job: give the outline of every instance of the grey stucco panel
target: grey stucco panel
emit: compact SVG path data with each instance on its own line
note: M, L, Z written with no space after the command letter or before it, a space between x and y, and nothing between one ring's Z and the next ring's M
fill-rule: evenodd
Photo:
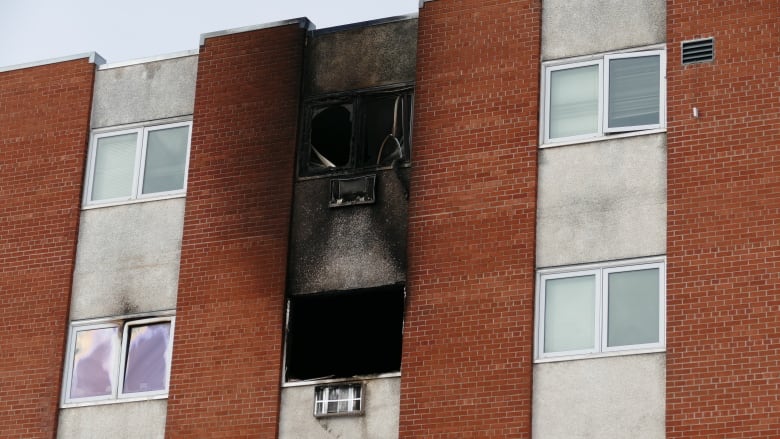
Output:
M666 38L666 0L544 0L542 7L542 60L548 60L611 51L626 48L663 43Z
M665 353L633 355L538 364L534 365L533 382L532 431L535 439L623 439L627 438L660 439L665 438Z
M417 38L417 18L324 33L316 33L309 41L309 47L306 53L306 73L304 81L307 96L410 82L415 81Z
M547 267L666 254L666 134L654 134L544 149L540 150L537 213L537 267Z
M366 381L364 400L365 404L363 416L346 416L317 418L313 416L314 400L314 386L290 387L282 388L280 418L279 439L326 439L349 438L374 439L389 439L398 437L400 405L400 378L380 378Z
M74 275L70 315L73 320L173 309L176 303L185 199L177 198L86 210L82 211Z
M69 408L60 410L57 439L135 439L139 438L150 439L164 438L167 407L167 400L153 400L147 401Z
M191 115L194 108L195 82L197 71L198 56L182 57L96 71L91 122L91 128L98 128L145 121Z

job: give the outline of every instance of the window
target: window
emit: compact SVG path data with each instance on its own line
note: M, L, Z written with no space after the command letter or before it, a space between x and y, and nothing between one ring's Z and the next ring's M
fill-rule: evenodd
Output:
M318 417L336 415L359 415L363 413L362 399L363 387L361 383L350 383L343 384L320 386L315 387L315 398L314 415Z
M176 123L93 134L91 144L86 187L85 204L87 206L177 195L185 193L190 141L190 132L191 122Z
M131 398L167 397L173 335L174 320L173 316L138 319L115 320L99 322L74 322L71 327L66 363L63 404L115 401Z
M558 63L547 63L544 68L544 92L543 143L575 141L612 134L661 128L665 125L665 51L661 50L646 51L603 55L580 62Z
M630 261L608 265L542 270L538 273L537 344L537 359L565 356L591 355L630 350L660 349L664 348L665 316L665 266L663 260Z
M403 321L404 291L402 285L364 290L330 293L320 293L294 296L290 298L286 346L285 377L286 382L321 379L344 378L400 372Z
M377 91L351 94L312 101L307 106L301 157L301 175L312 175L348 169L389 166L395 163L408 161L410 151L413 92L409 87L401 90L391 91Z

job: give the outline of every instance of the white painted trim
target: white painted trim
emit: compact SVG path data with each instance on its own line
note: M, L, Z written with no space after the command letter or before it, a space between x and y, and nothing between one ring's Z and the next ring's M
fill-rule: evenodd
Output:
M314 30L315 28L314 24L306 17L297 18L273 22L235 28L205 33L200 35L200 46L204 45L206 39L211 38L252 31L295 24L299 24L300 26L308 31Z
M95 52L88 52L77 54L60 57L52 58L36 61L0 67L0 73L10 71L46 65L88 58L88 62L98 65L98 66L105 63L105 59Z
M642 131L665 128L666 116L666 54L665 50L654 50L652 51L645 51L615 54L605 55L603 65L604 78L603 87L603 110L602 114L603 120L602 125L604 134ZM654 57L659 56L659 99L658 103L659 113L659 122L656 124L610 128L608 123L609 115L609 72L610 61L616 59L623 59L643 57Z
M100 71L129 66L149 63L158 61L162 61L198 55L199 51L194 49L193 50L189 50L170 53L130 60L113 63L109 63L101 65L98 68Z
M156 396L167 396L169 389L173 342L174 338L175 316L169 316L167 317L157 317L139 320L134 320L126 321L123 326L122 347L120 360L119 381L117 387L117 399L140 398L144 398ZM129 351L128 345L129 341L129 329L134 326L139 326L165 322L170 323L169 332L169 342L166 348L166 368L164 380L164 389L144 392L124 393L124 380L126 369L127 355Z

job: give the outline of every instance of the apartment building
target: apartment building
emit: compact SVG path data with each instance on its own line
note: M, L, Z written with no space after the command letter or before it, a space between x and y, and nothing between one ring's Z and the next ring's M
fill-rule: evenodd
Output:
M772 438L780 431L780 101L780 5L779 1L436 0L420 2L419 14L323 29L303 18L202 35L199 50L125 63L107 63L95 53L0 68L0 255L0 396L0 437L7 438L602 438Z

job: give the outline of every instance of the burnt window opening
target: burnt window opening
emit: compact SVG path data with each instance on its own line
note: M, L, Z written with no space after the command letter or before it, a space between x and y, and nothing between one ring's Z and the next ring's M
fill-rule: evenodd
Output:
M370 92L350 94L312 102L307 105L303 136L300 175L305 176L353 169L389 166L409 161L412 124L413 92L410 88L397 91Z
M342 104L336 104L313 110L311 125L310 150L309 163L311 168L332 168L343 167L349 164L352 139L352 105Z
M286 354L286 381L341 378L396 372L400 371L403 321L404 291L402 285L384 288L334 293L323 293L295 296L289 299L289 307Z

